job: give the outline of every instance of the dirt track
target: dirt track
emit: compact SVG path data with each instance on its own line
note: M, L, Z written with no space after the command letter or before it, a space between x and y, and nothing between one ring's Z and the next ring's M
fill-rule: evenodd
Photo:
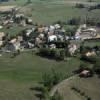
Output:
M15 6L0 6L0 12L8 11L11 10L11 9L17 7Z
M75 78L77 75L73 75L75 76L71 76L70 78L66 79L57 85L51 90L50 95L51 96L53 96L57 90L60 91L58 90L69 82L67 81L69 81Z

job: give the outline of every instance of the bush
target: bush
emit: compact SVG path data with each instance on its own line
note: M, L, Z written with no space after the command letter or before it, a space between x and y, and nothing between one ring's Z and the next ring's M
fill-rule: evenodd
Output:
M78 3L74 6L77 8L85 8L84 4L80 4Z
M42 48L40 49L38 54L41 56L54 59L59 60L64 60L65 55L65 51L62 49L52 49L46 48Z
M51 100L63 100L63 98L59 93L57 90L54 95L54 96L51 97Z
M87 100L92 100L91 97L87 97Z
M61 73L59 73L54 70L52 70L51 73L46 73L42 76L43 82L42 82L44 86L48 88L48 91L50 91L53 86L57 84L66 77L63 77Z
M52 86L53 88L53 83L52 76L50 74L46 73L42 76L43 81L43 85L48 88L48 91L51 90Z
M94 64L95 62L96 64L97 59L98 58L93 56L89 57L88 57L84 55L81 56L81 60L83 60Z
M81 62L80 67L80 69L85 70L83 69L88 69L88 64L85 62Z
M73 18L69 20L68 23L70 25L79 25L80 23L80 18Z
M100 74L100 61L97 61L93 68L94 71L98 74Z

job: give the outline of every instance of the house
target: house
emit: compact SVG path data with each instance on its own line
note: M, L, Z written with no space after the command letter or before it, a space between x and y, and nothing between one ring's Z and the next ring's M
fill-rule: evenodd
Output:
M56 45L55 44L51 44L50 46L49 44L50 49L55 49L56 47Z
M88 52L85 54L87 57L96 56L96 52L94 51L90 51L92 52Z
M15 44L17 41L17 40L18 39L14 38L12 39L11 39L9 43Z
M39 27L38 30L39 33L43 33L44 31L44 27Z
M55 30L55 26L51 25L49 27L49 32L53 33Z
M75 34L75 39L79 39L83 40L88 39L92 39L96 37L97 36L97 32L96 28L91 27L87 27L84 23L83 25L80 25Z
M23 40L23 37L21 36L17 36L17 40L20 42L24 41Z
M40 46L43 42L38 36L35 40L35 45L39 47L40 47Z
M0 48L3 44L3 41L0 41Z
M60 24L56 24L54 25L55 29L60 29L61 28Z
M38 37L43 40L44 38L44 34L42 32L41 35L40 33Z
M22 50L23 48L22 49L21 44L22 38L18 36L17 38L14 38L9 41L8 47L9 51L13 51Z
M81 77L86 77L84 78L88 77L92 77L93 76L93 72L89 70L84 70L78 75Z
M26 24L28 24L32 25L33 24L33 20L29 18L26 18Z
M32 32L32 29L28 29L27 31L26 29L26 36L29 37Z
M69 52L71 56L75 53L78 48L77 45L73 44L69 44L68 47Z
M4 27L0 25L0 29L2 29Z
M4 32L0 32L0 41L4 40L3 39L4 36L5 38L5 33Z
M57 41L57 36L55 35L50 35L52 36L48 36L48 42L52 42Z

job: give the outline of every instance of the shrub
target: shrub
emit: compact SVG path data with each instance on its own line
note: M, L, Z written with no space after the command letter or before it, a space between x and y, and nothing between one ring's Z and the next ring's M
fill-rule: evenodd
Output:
M77 8L85 8L84 4L80 4L78 3L74 6Z
M93 56L89 57L88 57L84 55L82 55L81 57L81 61L82 60L92 63L96 63L96 62L98 58Z
M62 49L53 49L45 48L41 48L38 53L40 56L44 56L45 57L54 59L59 60L64 60L65 55L65 51Z
M62 76L62 74L58 72L57 72L54 70L52 70L51 73L47 73L43 74L42 78L43 80L43 82L42 82L44 86L48 88L48 91L50 91L53 86L57 84L66 77Z
M100 61L97 61L93 68L94 71L98 74L100 74Z
M42 76L43 81L43 85L48 88L48 92L53 86L53 82L52 77L50 74L46 73Z
M91 97L87 97L87 100L92 100Z
M85 96L85 92L80 92L81 97L82 96Z
M65 52L66 51L62 50L60 52L60 60L64 60L65 56Z
M81 62L80 64L80 68L81 70L88 69L88 64L85 62Z
M80 18L73 18L69 20L68 23L70 25L79 25L80 23Z
M54 96L51 97L51 100L63 100L63 98L59 93L57 90L54 95Z

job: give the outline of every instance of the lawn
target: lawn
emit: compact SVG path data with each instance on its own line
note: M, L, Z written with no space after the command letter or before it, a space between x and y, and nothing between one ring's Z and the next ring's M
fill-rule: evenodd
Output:
M84 46L94 47L95 46L100 46L100 40L96 41L93 41L89 42L91 41L86 41L84 44Z
M9 54L5 54L1 57L0 58L0 99L3 100L32 100L32 97L35 100L37 100L35 96L34 97L34 92L30 90L31 87L35 87L42 79L42 75L45 73L51 73L51 69L53 69L65 76L68 77L71 75L73 70L77 69L80 64L80 60L76 59L77 58L72 58L68 61L64 61L58 62L54 60L51 60L37 56L34 53L32 56L31 52L26 52L28 53L22 53L18 56L15 58L10 58L11 55Z

